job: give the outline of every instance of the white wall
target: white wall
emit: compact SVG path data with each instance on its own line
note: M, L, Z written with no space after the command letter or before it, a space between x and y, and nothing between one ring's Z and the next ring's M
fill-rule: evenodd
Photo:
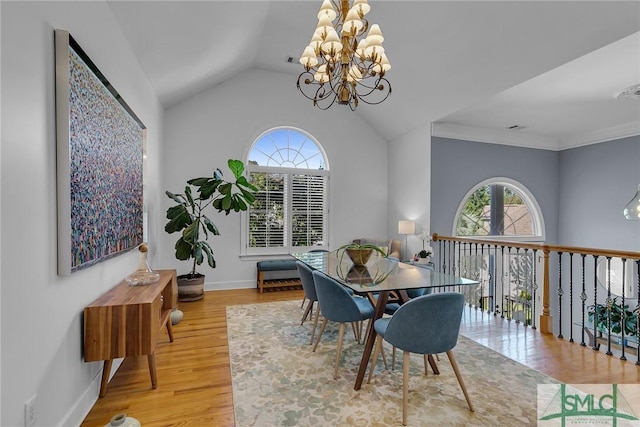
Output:
M214 168L219 167L230 178L226 163L229 158L245 159L246 152L254 141L262 132L277 126L291 126L303 129L315 137L324 148L328 156L328 165L332 172L330 184L329 244L333 249L357 237L387 237L387 143L353 112L338 105L325 112L317 109L296 90L295 76L259 70L250 70L166 111L163 175L163 189L182 193L187 179L211 174ZM255 257L240 258L240 215L215 215L211 217L220 230L221 236L209 237L218 264L214 271L205 263L197 270L206 275L205 288L209 290L226 288L255 287ZM188 273L191 263L175 260L172 249L179 235L162 233L160 253L160 265L178 269L179 274ZM171 204L169 199L164 196L163 213Z
M424 230L429 231L430 217L431 182L431 135L430 126L425 125L402 136L397 138L389 144L389 216L388 227L391 234L401 239L404 249L405 237L397 234L399 220L414 220L416 224L416 234ZM422 241L415 235L406 236L407 250L402 252L409 256L422 249Z
M106 2L2 2L1 6L2 112L1 180L2 230L1 303L2 347L1 351L2 409L0 424L4 426L24 426L24 404L32 395L37 394L37 426L79 425L97 397L101 362L84 363L82 357L82 312L84 307L135 269L138 259L136 250L67 277L57 276L56 247L56 210L54 28L69 31L146 125L148 129L148 181L151 210L159 204L159 151L162 140L161 126L163 111L136 59L122 35ZM155 262L155 244L158 234L158 219L152 217L149 237L151 248L151 265Z

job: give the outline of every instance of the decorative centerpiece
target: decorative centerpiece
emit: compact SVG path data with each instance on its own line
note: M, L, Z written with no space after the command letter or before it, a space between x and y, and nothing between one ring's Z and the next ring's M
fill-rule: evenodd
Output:
M365 266L374 252L376 252L385 258L387 255L381 248L375 245L371 244L349 243L349 244L341 246L336 252L339 259L342 259L345 253L346 253L355 266Z
M139 254L139 263L137 269L131 274L124 279L130 286L149 285L158 282L160 275L158 272L154 272L149 266L147 260L147 255L148 249L147 244L143 243L138 246Z

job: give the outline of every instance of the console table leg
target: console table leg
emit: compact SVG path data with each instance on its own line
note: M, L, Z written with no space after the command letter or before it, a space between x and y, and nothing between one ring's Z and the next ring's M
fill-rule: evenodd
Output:
M112 360L105 360L103 366L103 370L100 388L99 397L103 397L105 396L109 378L112 365Z
M167 332L169 335L169 342L173 342L173 327L171 323L171 319L170 317L168 321L167 319Z
M155 389L157 388L157 376L155 358L155 351L154 351L148 355L148 361L151 380L152 388Z

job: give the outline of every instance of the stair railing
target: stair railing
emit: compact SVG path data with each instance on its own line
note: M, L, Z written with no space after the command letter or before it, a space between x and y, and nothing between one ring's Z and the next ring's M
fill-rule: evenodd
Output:
M548 334L556 334L561 340L568 336L569 342L574 342L574 335L580 334L580 345L586 346L585 338L595 350L599 350L600 344L607 343L607 354L612 355L612 348L617 347L621 360L626 360L626 353L637 355L636 364L640 365L640 353L638 349L640 301L640 252L529 243L503 240L443 236L433 233L432 238L434 252L433 261L436 270L476 280L480 283L474 288L464 290L468 303L476 308Z

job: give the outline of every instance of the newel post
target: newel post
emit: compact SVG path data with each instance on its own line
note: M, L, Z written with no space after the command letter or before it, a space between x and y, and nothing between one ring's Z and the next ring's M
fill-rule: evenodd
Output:
M542 313L540 317L540 332L549 334L553 333L553 328L552 317L550 311L550 301L549 278L549 257L550 251L546 246L543 250L544 255L543 276L543 304Z

